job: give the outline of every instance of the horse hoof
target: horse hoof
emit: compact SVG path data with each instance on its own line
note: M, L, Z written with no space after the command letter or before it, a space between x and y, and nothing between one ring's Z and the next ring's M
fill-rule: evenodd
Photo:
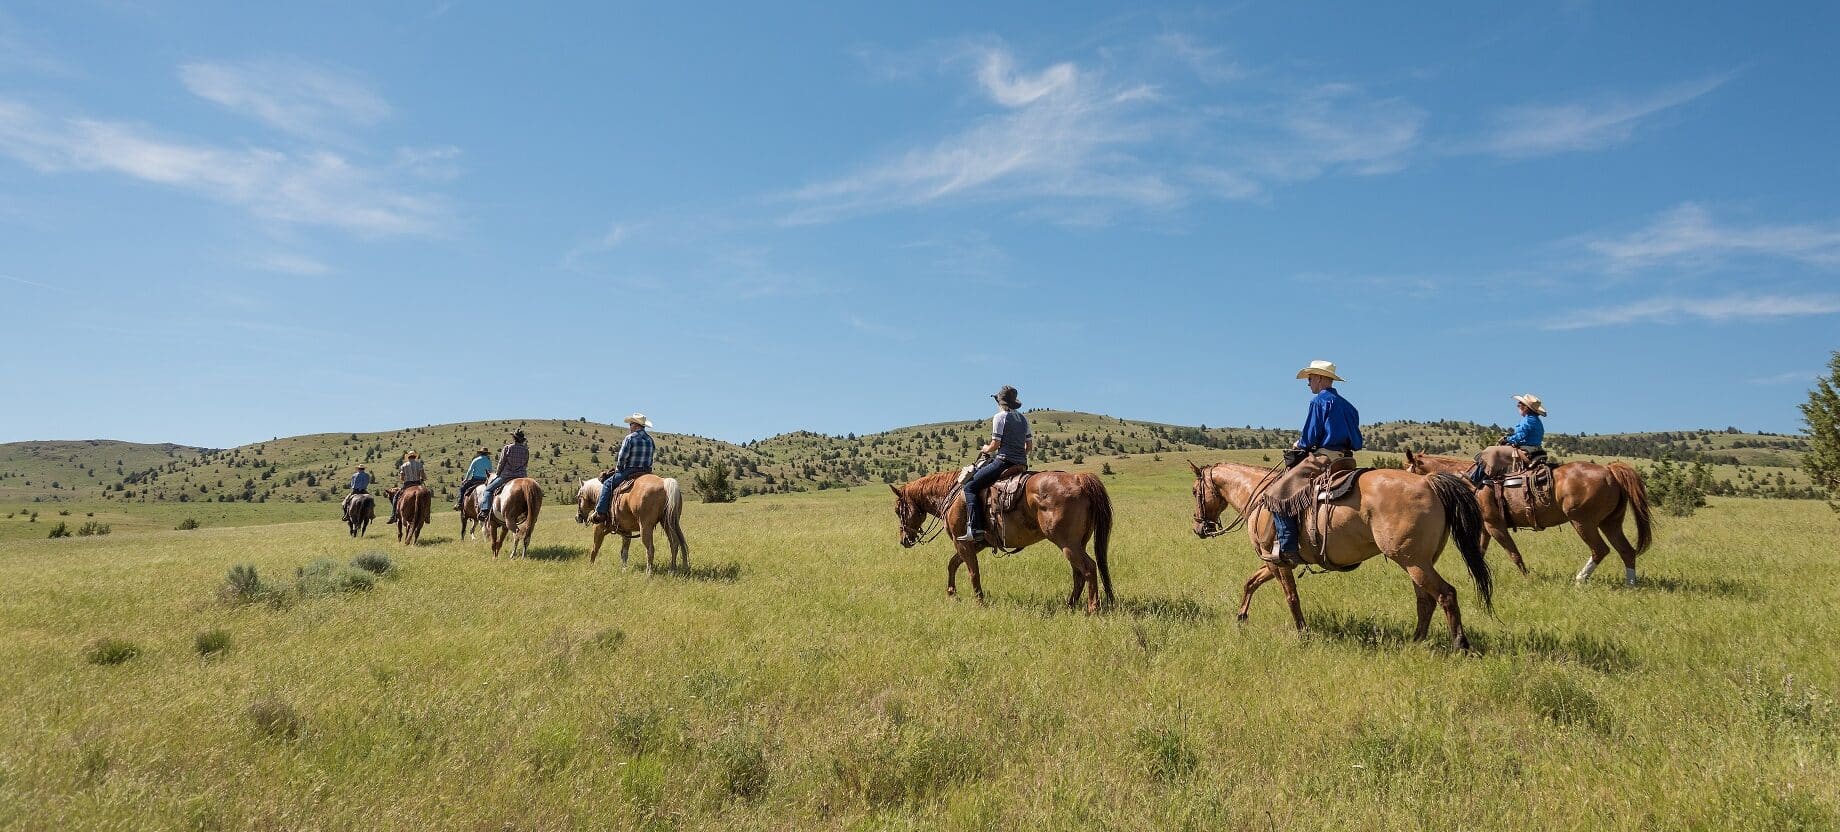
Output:
M1247 623L1249 616L1243 613L1236 615L1235 620L1236 624L1243 625Z

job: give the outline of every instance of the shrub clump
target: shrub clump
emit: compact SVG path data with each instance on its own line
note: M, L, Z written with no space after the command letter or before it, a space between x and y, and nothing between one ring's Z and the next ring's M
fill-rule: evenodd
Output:
M716 743L711 750L717 764L716 768L729 794L745 801L755 801L766 794L771 776L763 743L756 739L738 734L729 734Z
M225 603L237 605L276 600L279 592L265 584L252 564L233 566L228 572L218 591L218 598Z
M92 664L109 666L121 664L139 655L141 649L131 641L113 637L103 637L95 640L85 647L84 654L87 661Z
M60 522L49 530L48 539L66 538L72 535L71 531L66 523Z
M375 585L375 574L351 565L341 564L326 558L321 558L297 570L296 593L303 597L308 597L348 592L367 591Z
M197 519L188 517L182 521L176 526L176 530L194 530L200 528L201 524Z
M201 631L195 636L194 649L201 657L210 658L220 655L229 649L231 641L229 633L220 628Z
M1147 759L1149 775L1158 782L1168 784L1178 782L1193 773L1199 765L1198 755L1180 728L1168 727L1140 727L1134 733L1134 742Z
M737 494L730 478L728 467L722 463L708 467L704 472L695 475L692 480L692 490L696 492L705 503L728 503L737 501Z
M111 534L111 526L93 521L85 521L76 531L77 536L98 536Z
M880 734L867 743L854 743L833 760L833 774L844 787L875 807L891 807L917 803L956 784L975 778L986 766L978 745L965 738L910 722L901 728Z
M269 738L290 740L298 737L301 731L302 721L298 713L288 702L275 696L267 696L254 701L246 711L246 715L259 734Z
M351 560L351 566L361 569L376 575L387 575L395 569L395 565L391 558L383 552L371 551L359 554Z

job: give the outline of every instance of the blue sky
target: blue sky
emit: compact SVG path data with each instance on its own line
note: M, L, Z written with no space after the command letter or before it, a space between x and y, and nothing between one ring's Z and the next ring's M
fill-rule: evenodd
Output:
M1308 394L1293 372L1315 357L1338 361L1365 419L1512 419L1511 393L1536 392L1550 404L1549 430L1601 432L1703 426L1796 431L1795 406L1840 339L1840 109L1833 105L1840 6L1556 5L1248 4L1220 8L954 4L549 5L534 13L486 3L240 4L27 1L0 8L0 297L8 312L11 379L0 440L101 437L225 446L282 435L508 417L617 419L636 408L666 429L740 440L801 428L837 433L986 415L993 388L1014 383L1028 404L1182 423L1293 425Z

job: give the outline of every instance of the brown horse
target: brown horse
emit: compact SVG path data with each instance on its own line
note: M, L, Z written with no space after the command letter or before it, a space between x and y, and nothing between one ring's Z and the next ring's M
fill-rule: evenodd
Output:
M1097 612L1101 584L1107 602L1114 600L1107 558L1112 521L1112 505L1102 482L1093 474L1049 471L1038 473L1028 480L1017 508L1002 518L1004 549L1019 549L1043 540L1052 541L1068 559L1072 572L1073 588L1067 604L1076 608L1084 590L1087 595L1087 612ZM931 539L924 528L929 518L938 518L948 531L966 528L964 501L956 483L958 472L940 472L916 479L899 488L889 485L897 498L896 513L900 523L900 544L906 548ZM954 541L954 553L948 563L947 596L956 596L956 573L961 563L967 567L974 592L981 603L984 599L977 556L987 543ZM1092 539L1095 560L1085 553L1087 540Z
M481 483L470 490L462 497L460 513L461 525L459 539L466 540L470 529L475 539L486 524L478 518L478 500L485 488L486 483Z
M1300 553L1305 562L1334 569L1348 569L1379 553L1398 564L1414 582L1418 614L1414 640L1425 639L1434 606L1443 608L1455 648L1468 650L1455 590L1434 568L1447 539L1453 537L1486 607L1492 607L1492 578L1479 542L1482 527L1477 501L1467 483L1448 475L1421 477L1395 470L1376 470L1363 473L1352 494L1315 509L1315 521L1300 528ZM1194 534L1205 539L1231 530L1218 524L1221 513L1229 504L1240 513L1255 551L1271 551L1276 534L1260 497L1280 471L1235 463L1219 463L1202 468L1190 464L1197 478L1192 490L1196 499ZM1275 577L1281 583L1298 631L1305 629L1293 568L1266 563L1245 582L1237 619L1247 620L1252 595L1259 586ZM1313 535L1326 528L1326 545L1319 546Z
M406 545L418 544L420 532L431 520L432 491L423 485L417 484L404 489L387 491L386 496L397 502L399 541Z
M616 532L622 539L620 558L623 567L627 564L631 541L635 535L641 538L647 554L646 572L649 576L654 570L654 528L663 525L671 556L671 569L677 570L680 549L684 569L688 570L690 550L681 528L683 500L678 480L645 473L636 479L632 488L620 497L611 521L592 525L593 542L590 554L590 564L595 563L605 535ZM601 479L591 478L583 481L577 495L578 523L588 524L588 517L596 508L603 486Z
M350 494L342 504L342 511L352 537L361 537L367 533L368 526L375 516L374 498L368 494Z
M1554 499L1542 507L1534 518L1541 529L1569 522L1592 554L1574 578L1580 582L1588 579L1613 546L1625 564L1625 584L1633 587L1636 582L1636 556L1647 551L1652 543L1652 520L1644 483L1638 470L1625 463L1570 462L1552 466ZM1487 536L1501 544L1524 575L1528 571L1510 531L1510 520L1491 489L1478 491ZM1472 461L1460 458L1416 453L1406 450L1407 470L1420 474L1441 473L1464 474L1470 470ZM1634 515L1637 539L1633 546L1622 529L1626 509Z
M498 557L502 546L508 537L512 540L511 559L528 555L530 540L542 506L543 493L536 481L527 477L520 477L503 484L493 497L487 528L494 559Z

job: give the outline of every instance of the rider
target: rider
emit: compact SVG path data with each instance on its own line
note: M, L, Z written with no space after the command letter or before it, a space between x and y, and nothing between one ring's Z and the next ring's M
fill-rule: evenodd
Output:
M493 497L498 489L510 480L527 476L527 469L529 458L529 451L526 445L524 432L520 429L513 432L512 441L501 449L496 468L496 473L482 489L478 503L480 519L489 519Z
M351 494L367 494L369 484L373 481L373 477L366 469L364 465L358 465L350 483Z
M623 482L651 472L656 453L655 444L647 430L653 424L643 413L634 413L625 419L629 432L622 442L617 454L614 471L602 481L603 488L595 510L590 516L589 521L596 524L612 521L612 500L615 488Z
M1538 396L1530 393L1514 396L1521 418L1511 433L1503 437L1498 444L1479 453L1469 475L1469 479L1479 489L1488 478L1505 476L1513 470L1523 453L1530 463L1544 457L1543 442L1544 430L1542 418L1547 412Z
M985 540L985 534L982 501L983 491L997 481L1004 470L1014 465L1026 465L1028 455L1033 449L1032 431L1026 418L1022 413L1017 390L1005 384L993 397L1000 407L992 422L992 438L980 451L990 458L973 472L964 484L964 499L967 518L967 530L956 540L970 542Z
M480 447L470 465L465 479L461 485L456 499L455 510L461 510L465 496L469 490L484 483L491 473L493 465L488 448Z
M422 484L425 480L424 465L417 452L411 451L406 454L405 460L399 468L399 475L402 480L402 486L397 492L396 497L391 500L392 510L392 517L386 522L393 524L398 523L398 504L403 492L411 486Z
M1282 566L1294 566L1300 563L1298 540L1298 518L1312 503L1311 482L1318 475L1329 470L1353 467L1353 453L1363 447L1357 409L1341 395L1332 383L1343 380L1332 362L1315 360L1297 373L1296 378L1306 379L1313 396L1301 435L1286 457L1299 459L1271 487L1264 498L1266 507L1272 515L1277 539L1270 554L1261 553L1263 561Z

